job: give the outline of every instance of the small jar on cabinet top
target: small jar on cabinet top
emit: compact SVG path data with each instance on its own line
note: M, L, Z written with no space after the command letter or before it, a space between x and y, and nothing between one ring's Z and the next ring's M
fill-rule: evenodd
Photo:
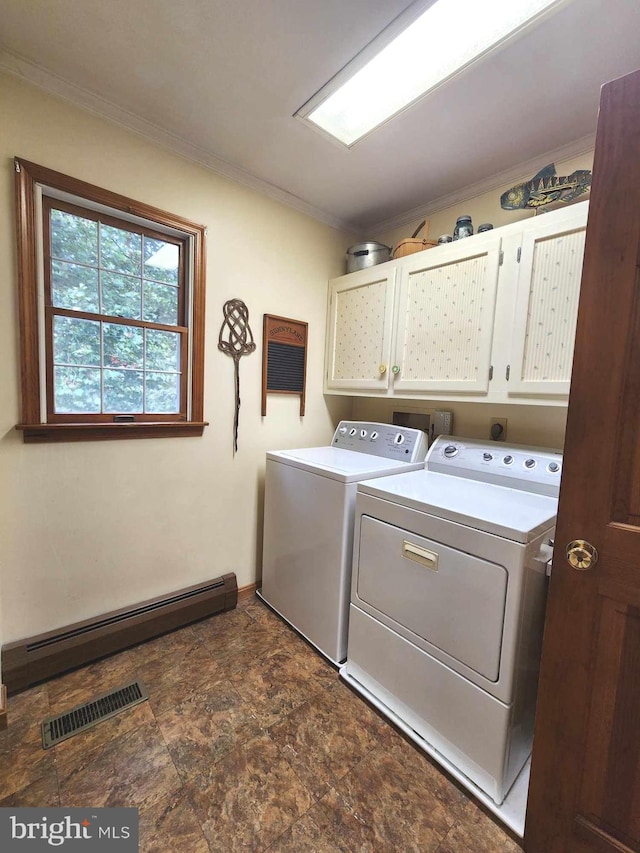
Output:
M452 240L462 239L473 235L473 231L472 218L468 214L457 218Z

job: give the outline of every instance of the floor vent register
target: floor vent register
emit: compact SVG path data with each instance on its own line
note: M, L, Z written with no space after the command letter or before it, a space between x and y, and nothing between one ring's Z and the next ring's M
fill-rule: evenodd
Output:
M94 726L100 722L113 716L146 700L149 696L141 681L137 680L120 688L98 697L58 716L45 719L42 724L42 738L43 748L47 749L73 736Z

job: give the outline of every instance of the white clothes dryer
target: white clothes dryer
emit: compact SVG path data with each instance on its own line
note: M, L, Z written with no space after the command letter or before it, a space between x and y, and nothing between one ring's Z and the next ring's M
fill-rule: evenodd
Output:
M426 454L426 439L423 431L387 424L341 421L329 446L267 452L266 466L262 584L258 595L334 664L345 661L346 653L354 513L357 485L360 480L384 477L421 468Z
M358 484L354 532L354 554L347 661L340 674L396 722L427 751L475 793L483 792L499 806L530 755L547 586L562 462L559 452L442 436L431 446L424 470Z

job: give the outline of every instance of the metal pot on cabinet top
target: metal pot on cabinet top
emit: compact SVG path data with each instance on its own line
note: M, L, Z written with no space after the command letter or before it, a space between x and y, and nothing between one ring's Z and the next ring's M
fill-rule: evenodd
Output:
M390 247L375 241L370 241L356 244L348 248L346 253L347 269L347 273L370 267L386 261L390 259L391 251Z

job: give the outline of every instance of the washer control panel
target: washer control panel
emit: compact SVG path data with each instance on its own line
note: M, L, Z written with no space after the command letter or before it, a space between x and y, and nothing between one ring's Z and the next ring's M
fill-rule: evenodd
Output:
M420 462L425 458L427 446L425 435L423 431L412 428L380 423L341 421L333 436L332 445L339 448L406 462Z
M426 469L432 471L496 484L556 497L558 496L562 469L562 454L558 451L535 447L514 445L510 446L474 439L467 439L441 435L432 445L427 456Z

